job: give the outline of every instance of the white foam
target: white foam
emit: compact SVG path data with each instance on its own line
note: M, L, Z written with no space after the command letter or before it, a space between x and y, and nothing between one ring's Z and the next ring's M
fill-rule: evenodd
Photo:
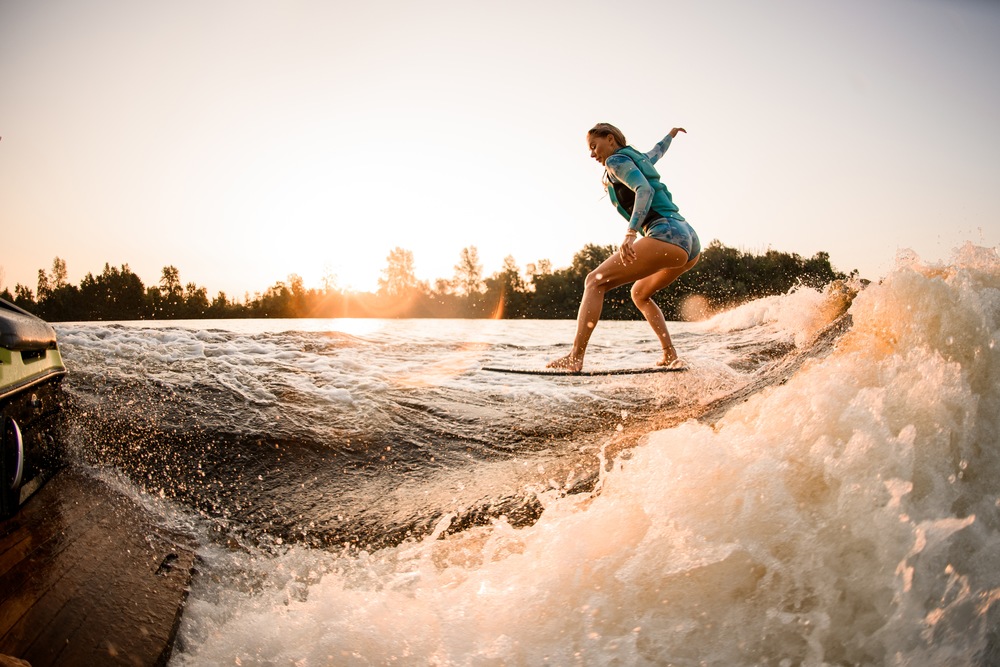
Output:
M358 556L291 547L278 556L206 553L219 585L204 577L188 602L175 664L456 664L974 664L986 645L1000 590L1000 456L997 445L1000 428L1000 265L995 252L965 248L949 266L926 266L912 260L860 294L851 308L854 326L830 357L808 364L785 384L753 396L713 427L692 422L650 435L646 444L615 464L597 498L548 493L540 521L517 531L504 523ZM800 290L709 325L724 328L751 321L797 321L780 313L824 308L819 296Z
M858 286L839 283L832 283L822 291L806 287L796 287L783 296L774 296L762 298L720 313L697 325L699 331L729 332L770 325L769 329L780 332L801 348L809 343L818 332L832 321L846 307L846 294L857 290Z

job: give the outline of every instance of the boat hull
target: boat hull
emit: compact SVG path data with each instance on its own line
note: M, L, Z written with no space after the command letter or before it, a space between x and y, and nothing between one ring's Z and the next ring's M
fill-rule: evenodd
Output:
M11 516L61 465L61 409L64 398L60 383L66 372L58 347L54 329L42 320L0 299L0 518Z

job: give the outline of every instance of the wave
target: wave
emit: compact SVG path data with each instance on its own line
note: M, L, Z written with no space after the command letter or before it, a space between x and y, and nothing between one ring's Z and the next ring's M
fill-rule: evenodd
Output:
M795 359L820 348L815 344L796 347L802 328L791 312L828 324L847 308L841 289L795 291L768 318L755 315L756 324L733 331L715 321L676 332L676 339L691 349L692 371L664 382L651 378L585 380L502 377L478 370L490 358L506 363L530 363L559 354L564 336L538 336L553 323L486 323L490 328L459 332L468 323L394 323L372 337L328 331L271 330L240 321L236 332L222 329L228 323L155 325L143 323L74 325L62 331L64 353L74 369L66 388L74 399L71 412L76 458L92 466L119 471L146 493L175 499L216 523L220 532L327 547L346 543L371 549L430 532L440 516L455 511L451 532L506 516L516 527L535 521L542 508L535 494L539 485L577 493L592 491L599 477L599 449L609 458L628 448L658 420L684 421L781 379ZM654 343L644 323L612 323L611 341L595 354L606 365L634 363L633 336L640 348ZM509 340L534 341L514 346Z
M707 412L661 429L647 429L637 446L606 459L593 493L568 493L558 485L536 489L542 511L535 522L516 528L502 515L483 525L448 533L455 514L443 515L429 535L372 551L314 549L292 544L270 551L233 552L210 542L202 554L213 576L200 578L187 607L174 664L298 662L305 664L836 664L996 664L1000 588L1000 459L997 448L1000 425L1000 262L994 250L966 246L946 265L930 265L904 257L884 280L859 292L838 324L843 332L822 341L829 300L800 292L724 314L703 326L718 332L773 325L799 349L760 362L773 379L706 419ZM806 321L825 322L803 337Z

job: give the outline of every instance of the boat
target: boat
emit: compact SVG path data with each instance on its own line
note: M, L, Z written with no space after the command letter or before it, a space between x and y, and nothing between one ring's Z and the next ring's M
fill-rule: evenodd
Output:
M72 412L72 396L62 388L66 371L53 326L0 298L0 547L0 665L166 665L169 661L194 570L197 544L193 536L165 527L137 501L62 458L65 427Z
M38 490L61 466L60 414L64 399L61 382L67 372L60 353L54 328L50 324L8 301L0 299L0 520L13 516L32 494Z

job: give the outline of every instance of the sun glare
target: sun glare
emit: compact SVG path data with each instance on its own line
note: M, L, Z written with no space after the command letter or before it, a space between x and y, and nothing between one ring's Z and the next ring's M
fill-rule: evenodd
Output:
M337 318L335 319L324 319L325 330L332 332L344 333L349 335L363 337L382 331L386 326L385 322L377 319L359 318Z

